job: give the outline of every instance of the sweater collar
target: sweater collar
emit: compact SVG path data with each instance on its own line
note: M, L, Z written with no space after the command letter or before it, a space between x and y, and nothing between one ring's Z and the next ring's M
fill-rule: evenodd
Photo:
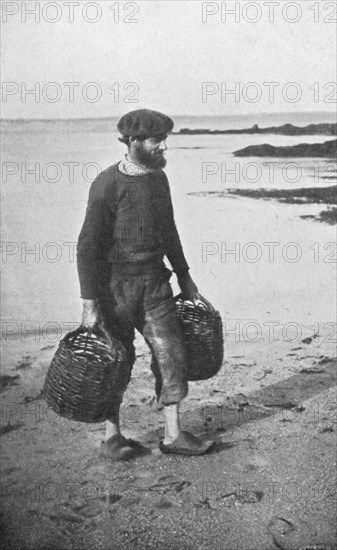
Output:
M125 155L125 159L121 160L118 166L119 170L124 174L131 176L136 176L148 174L153 172L155 170L151 169L141 168L141 167L127 160L127 155Z

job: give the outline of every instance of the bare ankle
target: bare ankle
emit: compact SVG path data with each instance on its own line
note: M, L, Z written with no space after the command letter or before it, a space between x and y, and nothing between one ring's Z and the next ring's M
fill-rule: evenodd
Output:
M172 443L179 437L180 431L180 430L174 433L167 433L166 429L165 431L165 435L163 441L164 444L167 445Z
M164 407L165 423L165 431L164 444L169 444L173 442L179 436L180 432L179 404L179 403L171 405Z
M105 439L106 441L112 437L116 435L120 435L121 432L120 431L119 423L115 423L117 422L107 420L106 423Z

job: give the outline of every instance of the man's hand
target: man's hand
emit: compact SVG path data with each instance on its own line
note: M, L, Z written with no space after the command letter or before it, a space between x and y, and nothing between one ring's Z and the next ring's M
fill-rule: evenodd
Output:
M82 323L84 326L91 327L97 323L98 323L100 318L99 311L96 301L97 300L83 300L83 304Z
M181 290L182 292L182 297L184 300L188 300L194 302L200 299L198 289L196 285L190 275L188 271L178 278L178 282Z

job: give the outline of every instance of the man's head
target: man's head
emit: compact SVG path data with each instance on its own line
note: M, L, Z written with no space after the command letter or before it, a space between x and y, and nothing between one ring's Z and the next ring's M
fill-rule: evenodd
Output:
M119 131L123 137L118 139L128 146L130 158L138 164L151 169L158 169L162 168L167 164L163 154L167 148L165 142L167 135L173 128L174 123L169 117L159 112L145 109L141 109L128 113L122 117L117 126Z

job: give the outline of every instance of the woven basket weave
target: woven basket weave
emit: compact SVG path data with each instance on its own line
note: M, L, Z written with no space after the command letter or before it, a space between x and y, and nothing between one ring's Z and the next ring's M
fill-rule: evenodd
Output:
M122 394L128 383L131 366L127 360L126 350L118 340L112 338L97 325L90 329L81 325L78 329L67 334L60 342L46 376L43 393L48 405L58 414L73 420L90 423L106 421L114 401L120 402Z
M199 303L195 304L189 301L184 301L180 295L175 297L178 316L182 323L187 351L188 361L188 380L193 381L209 379L217 374L221 367L223 359L223 342L222 321L219 313L214 308L205 298L201 297Z

